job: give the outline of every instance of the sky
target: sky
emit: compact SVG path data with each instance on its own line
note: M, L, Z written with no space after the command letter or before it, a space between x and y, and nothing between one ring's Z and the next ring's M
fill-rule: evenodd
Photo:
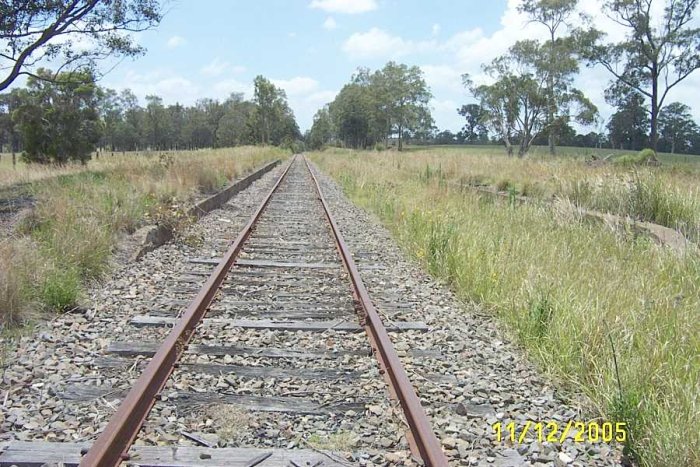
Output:
M147 49L146 54L135 59L124 59L103 78L102 85L116 89L130 88L142 101L147 94L158 94L168 104L179 102L188 105L203 97L225 99L231 92L241 92L252 98L252 81L259 73L284 89L302 132L311 126L314 113L326 103L330 102L359 66L379 69L389 60L420 66L434 97L430 104L437 128L458 131L464 124L455 109L474 100L462 86L460 75L470 73L477 83L486 79L481 72L481 65L504 53L516 40L527 38L545 38L545 27L530 22L517 9L519 0L258 0L169 0L165 17L157 29L135 34L135 40ZM614 111L604 102L603 90L608 87L611 75L601 67L589 68L583 66L575 83L598 107L604 120ZM700 120L700 76L699 70L670 93L668 102L679 101L690 105L696 119ZM620 39L624 31L601 14L601 0L580 0L580 8L593 16L595 25L608 33L611 39ZM587 131L601 130L592 125Z

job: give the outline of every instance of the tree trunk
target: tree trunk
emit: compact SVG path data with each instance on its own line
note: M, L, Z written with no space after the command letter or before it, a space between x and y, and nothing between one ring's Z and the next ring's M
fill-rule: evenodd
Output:
M651 113L651 117L650 122L651 126L650 130L650 146L655 155L657 151L658 139L657 121L659 112L658 103L658 67L657 63L653 63L651 72L652 84ZM657 160L654 154L653 161Z
M16 169L16 153L13 147L12 156L12 161L13 169Z
M547 81L548 89L548 123L549 127L548 138L549 152L553 157L555 154L555 129L553 125L555 110L556 112L556 104L554 100L554 81L551 70L550 70ZM554 42L555 38L555 33L553 29L550 32L550 68L555 62L554 52L555 48Z
M398 137L398 150L399 152L402 151L402 126L400 123L398 129L399 130Z

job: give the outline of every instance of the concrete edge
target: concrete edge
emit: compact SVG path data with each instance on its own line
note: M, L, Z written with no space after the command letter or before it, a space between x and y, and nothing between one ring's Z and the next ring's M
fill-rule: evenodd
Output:
M251 173L243 178L234 182L230 185L217 193L203 200L196 203L193 207L188 210L188 214L196 219L199 219L214 210L219 208L227 202L238 193L249 187L252 183L260 178L279 164L281 160L277 159L255 170ZM171 226L161 224L159 225L151 225L145 226L139 229L131 236L139 246L129 257L129 261L138 261L147 253L156 249L174 238L175 233Z
M680 252L684 251L690 247L694 247L694 243L688 239L680 232L674 229L658 224L643 221L639 221L629 217L596 211L583 208L577 207L578 212L584 217L588 219L602 222L609 225L624 226L628 226L638 233L648 236L656 243ZM505 199L511 199L520 204L531 202L543 202L551 205L554 200L541 199L537 199L519 195L512 196L507 193L498 191L494 189L480 186L473 186L460 184L461 187L468 188L476 192Z

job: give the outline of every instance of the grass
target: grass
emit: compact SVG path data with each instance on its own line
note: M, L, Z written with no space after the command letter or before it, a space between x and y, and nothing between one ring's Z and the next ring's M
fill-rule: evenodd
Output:
M643 466L700 465L700 432L696 426L700 415L700 322L700 258L692 253L682 254L657 246L644 237L629 238L603 226L581 221L571 203L563 198L552 206L542 203L517 204L508 200L497 200L460 187L460 180L467 175L492 180L507 178L517 184L546 180L554 173L573 181L575 176L585 177L587 172L574 160L568 160L570 173L562 160L503 161L497 156L460 155L441 150L412 152L408 154L329 151L311 154L312 158L341 183L346 193L358 204L375 213L392 232L404 249L422 263L431 274L448 282L461 299L476 302L497 315L536 362L577 397L583 397L591 415L628 423L631 429L627 450ZM663 187L683 193L683 179L677 184Z
M0 179L22 185L22 194L30 193L35 200L36 207L21 219L9 236L0 240L0 325L9 327L43 310L54 311L66 310L79 304L86 284L101 278L109 271L112 254L120 238L145 224L166 223L178 229L188 223L185 213L198 194L211 192L223 187L228 181L272 159L282 157L284 152L275 148L242 147L242 148L160 154L140 154L105 156L87 166L71 166L59 169L51 176L47 167L23 166L20 174L7 174L8 168L0 169Z
M410 151L412 157L401 159L402 168L420 174L426 180L436 177L452 184L487 187L543 200L563 198L583 208L592 209L655 223L678 230L695 241L700 241L700 185L696 182L700 176L700 156L680 156L660 154L659 159L665 162L661 167L636 166L633 162L643 158L640 154L626 155L621 153L616 156L621 163L594 165L586 164L586 159L575 155L552 158L548 156L536 154L524 160L509 157L490 146L486 154L478 153L478 147L417 149ZM695 162L678 162L683 157Z
M211 419L216 430L217 435L228 444L234 444L244 435L248 432L252 419L251 415L239 406L228 404L216 404L205 409L205 415Z

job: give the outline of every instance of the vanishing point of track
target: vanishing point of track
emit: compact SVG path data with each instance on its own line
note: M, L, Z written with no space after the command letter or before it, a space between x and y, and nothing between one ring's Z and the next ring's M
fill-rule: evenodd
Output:
M294 317L295 321L289 321L289 330L295 330L293 323L302 323L302 328L333 329L360 325L364 328L384 379L388 383L391 395L399 402L409 428L407 438L411 451L428 466L443 466L448 464L424 411L364 285L358 270L328 207L318 182L305 157L294 156L263 201L213 270L203 286L178 320L101 434L82 459L80 466L115 466L128 459L128 452L165 385L194 336L198 325L215 305L226 302L229 287L235 287L237 275L257 272L262 285L270 268L293 269L286 282L299 280L294 274L316 274L319 282L334 285L305 292L304 301L312 306L316 300L336 301L339 305L327 310L319 306L300 309L310 311ZM232 315L245 317L255 322L256 311L241 311ZM325 223L319 223L319 218L325 218ZM310 255L316 262L309 262Z

